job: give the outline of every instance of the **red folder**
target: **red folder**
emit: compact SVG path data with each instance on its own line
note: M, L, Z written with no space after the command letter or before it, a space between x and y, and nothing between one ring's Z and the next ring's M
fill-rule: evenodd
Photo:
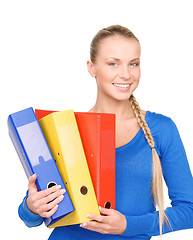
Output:
M75 115L83 146L92 180L96 195L98 203L101 207L111 208L115 209L115 152L115 114L103 113L79 112L75 112ZM40 110L36 108L35 113L38 120L55 111Z

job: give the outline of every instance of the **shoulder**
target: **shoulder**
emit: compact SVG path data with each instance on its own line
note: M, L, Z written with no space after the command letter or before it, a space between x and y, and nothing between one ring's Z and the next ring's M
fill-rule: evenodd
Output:
M151 133L153 137L158 150L159 150L160 153L164 151L172 141L177 143L179 136L178 130L173 120L169 117L162 114L149 111L147 111L146 114L146 121L150 129Z
M146 121L148 124L148 125L152 131L158 131L165 130L173 128L173 127L175 124L173 120L169 117L159 113L148 111L146 113L146 118L145 116Z

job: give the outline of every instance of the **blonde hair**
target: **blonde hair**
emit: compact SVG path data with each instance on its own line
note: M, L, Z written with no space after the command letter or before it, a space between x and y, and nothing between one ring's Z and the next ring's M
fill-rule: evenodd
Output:
M164 211L164 196L163 192L162 173L161 163L159 157L155 148L155 143L150 130L140 107L138 103L133 95L131 95L129 99L132 108L137 119L139 125L142 129L144 133L146 139L148 143L152 150L153 169L152 170L152 186L151 188L154 199L154 204L158 206L159 212L159 222L160 236L162 236L162 231L164 220L168 226L169 228L169 221ZM139 41L133 33L128 29L122 26L118 25L113 25L111 26L103 29L98 32L93 39L90 46L90 58L93 63L97 62L96 61L97 52L100 44L102 40L108 37L119 35L130 39L134 39L139 42Z

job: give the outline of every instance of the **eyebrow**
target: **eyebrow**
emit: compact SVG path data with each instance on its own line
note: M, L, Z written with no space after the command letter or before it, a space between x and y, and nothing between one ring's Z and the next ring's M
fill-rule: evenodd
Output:
M112 60L120 61L120 59L113 57L108 57L110 58L106 58L105 60L109 60L114 59ZM141 60L139 59L141 58L135 58L131 60L129 61L132 61Z

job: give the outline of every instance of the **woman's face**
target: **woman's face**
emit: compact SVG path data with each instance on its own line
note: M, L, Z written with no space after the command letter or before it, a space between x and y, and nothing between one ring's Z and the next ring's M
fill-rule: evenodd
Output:
M94 64L89 61L87 62L88 70L92 76L96 78L98 93L102 96L107 96L117 100L125 100L129 98L133 92L137 87L139 83L140 75L140 45L138 41L134 39L129 39L125 37L121 36L115 36L111 37L108 37L99 44L96 59Z

